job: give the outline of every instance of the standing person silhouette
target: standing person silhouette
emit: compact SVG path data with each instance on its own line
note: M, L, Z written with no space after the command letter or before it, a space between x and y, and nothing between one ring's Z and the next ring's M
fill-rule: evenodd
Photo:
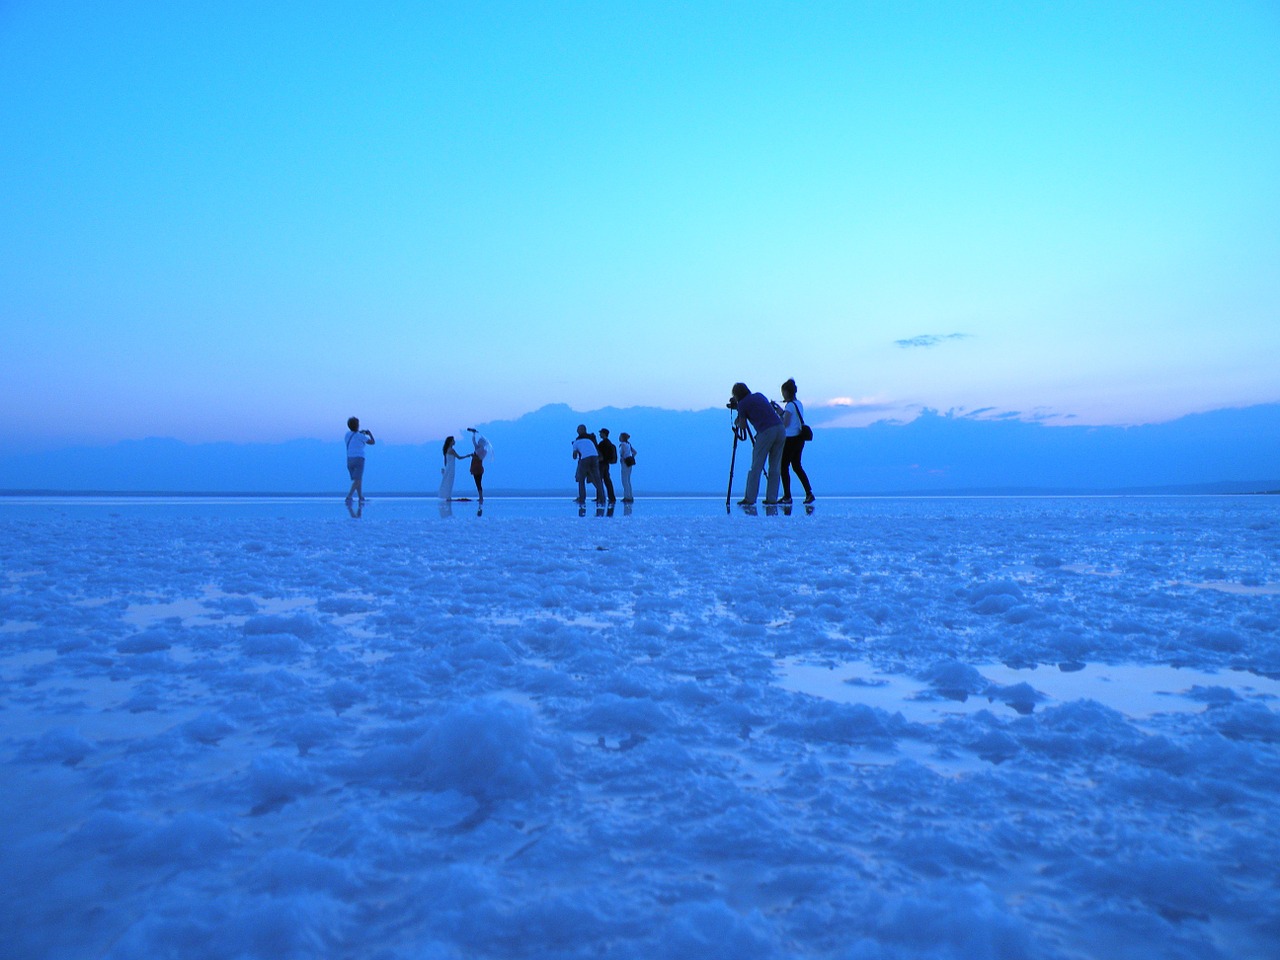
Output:
M599 455L595 440L587 431L584 424L578 424L577 435L572 444L572 456L576 462L575 477L578 488L577 504L584 504L586 497L585 482L589 480L596 490L596 502L602 504L606 501L598 467Z
M365 501L362 484L365 462L365 446L373 446L376 442L370 430L360 430L359 419L353 416L347 422L348 430L345 439L348 472L351 480L351 486L345 499L349 504L356 495L362 505Z
M467 428L468 432L472 435L473 451L470 469L477 491L478 499L482 501L484 497L483 489L484 461L492 452L493 448L491 443L474 428Z
M803 405L797 398L797 389L794 379L789 379L780 386L784 401L783 420L785 439L781 467L781 479L783 490L782 504L792 503L790 473L793 468L805 491L805 504L813 503L815 499L807 474L801 464L802 453L806 440L802 432L805 427Z
M620 444L618 450L621 466L621 479L623 490L623 500L624 504L634 503L634 499L631 482L631 473L635 463L636 449L632 443L629 433L624 432L620 434Z
M597 444L599 459L599 469L602 483L607 495L608 503L616 503L616 497L610 473L611 464L618 463L618 449L609 438L609 430L605 428L599 428L600 439Z
M456 452L455 440L454 436L448 436L444 441L442 451L443 456L442 477L438 493L439 499L448 501L452 499L452 493L455 476L456 464L459 459L471 458L473 454L461 455Z
M765 505L775 505L777 501L782 455L786 435L781 420L770 401L761 393L752 393L744 383L738 382L732 386L733 405L737 412L735 426L741 428L745 422L755 428L752 459L744 496L738 505L753 506L756 501L761 473L767 460L768 468Z

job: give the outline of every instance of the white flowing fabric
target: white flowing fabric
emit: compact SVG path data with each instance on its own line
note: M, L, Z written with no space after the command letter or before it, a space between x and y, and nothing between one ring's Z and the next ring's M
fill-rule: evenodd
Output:
M458 456L452 447L445 456L445 466L441 469L442 477L438 495L440 499L447 500L451 499L455 475L455 470Z

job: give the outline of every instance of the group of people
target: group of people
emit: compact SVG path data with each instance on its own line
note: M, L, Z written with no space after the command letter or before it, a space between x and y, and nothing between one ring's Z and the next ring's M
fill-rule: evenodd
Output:
M466 428L471 437L473 453L459 454L456 449L454 436L447 437L443 444L443 463L438 498L451 501L457 461L463 459L470 459L470 472L476 487L478 499L484 501L483 487L484 463L493 450L492 444L474 428ZM360 428L359 418L351 417L347 422L348 429L345 436L346 460L351 485L345 500L350 505L357 497L360 504L366 503L362 486L366 454L364 449L377 443L370 430Z
M767 466L765 505L792 503L791 480L792 471L804 487L806 505L816 499L802 463L803 448L813 431L805 424L803 404L798 400L795 379L789 379L780 386L784 403L778 404L740 382L734 384L728 406L736 412L734 427L744 439L754 428L752 458L741 506L756 504L761 474ZM587 482L594 486L596 504L617 502L611 474L612 465L619 464L624 503L634 503L631 479L637 451L626 431L619 435L620 445L612 443L608 428L600 428L598 437L580 423L570 449L576 462L577 504L585 504ZM483 501L484 460L492 453L492 444L474 428L468 428L474 450L468 454L458 453L453 435L444 439L439 498L451 501L457 461L467 459L479 499ZM362 505L365 501L362 486L366 447L376 443L371 431L360 428L359 419L351 416L345 438L347 464L351 485L345 500L350 504L356 496Z
M629 433L624 432L619 435L620 444L616 445L609 439L610 431L606 428L600 428L599 437L587 431L585 424L578 424L577 435L571 444L572 456L576 462L575 477L578 489L576 501L579 505L586 504L586 483L590 482L595 490L597 504L610 503L616 503L616 497L611 475L611 466L619 463L624 503L634 502L631 480L632 469L636 462L636 451Z
M484 461L492 451L492 444L474 428L466 428L470 435L474 452L466 454L459 454L456 449L455 438L448 435L443 444L443 465L441 471L442 477L438 493L440 500L451 500L457 460L467 459L471 461L469 470L476 487L478 499L483 501L484 497L483 487Z
M736 411L735 428L750 436L750 428L754 428L752 459L743 498L738 503L743 506L754 506L758 497L760 475L768 462L765 505L791 504L791 471L800 480L805 492L804 504L812 504L815 499L809 480L801 462L805 442L813 436L804 421L803 405L797 398L797 389L794 379L789 379L780 386L784 402L782 406L758 392L752 392L742 381L733 385L728 406ZM778 497L780 481L783 495Z

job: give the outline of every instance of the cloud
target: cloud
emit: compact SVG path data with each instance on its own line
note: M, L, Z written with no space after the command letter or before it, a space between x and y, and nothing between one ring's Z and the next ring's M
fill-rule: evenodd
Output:
M824 416L815 414L814 421L824 427L861 427L880 422L904 423L915 419L922 409L917 405L880 397L853 398L849 397L835 397L821 403L815 401L810 405L816 410L820 408L829 412Z
M932 347L949 340L960 340L969 338L971 335L964 333L954 333L945 335L937 335L927 334L905 339L893 341L895 345L901 348L923 348Z
M843 397L834 397L822 402L816 402L812 405L819 407L825 407L842 408L850 410L879 412L898 409L900 404L878 397L855 398L841 396Z

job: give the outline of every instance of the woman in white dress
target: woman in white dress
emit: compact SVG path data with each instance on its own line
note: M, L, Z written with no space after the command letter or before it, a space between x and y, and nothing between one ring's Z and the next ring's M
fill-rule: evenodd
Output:
M450 436L445 439L442 452L443 456L442 478L439 489L439 498L443 500L451 500L457 460L470 458L472 454L460 455L456 452L454 436Z

